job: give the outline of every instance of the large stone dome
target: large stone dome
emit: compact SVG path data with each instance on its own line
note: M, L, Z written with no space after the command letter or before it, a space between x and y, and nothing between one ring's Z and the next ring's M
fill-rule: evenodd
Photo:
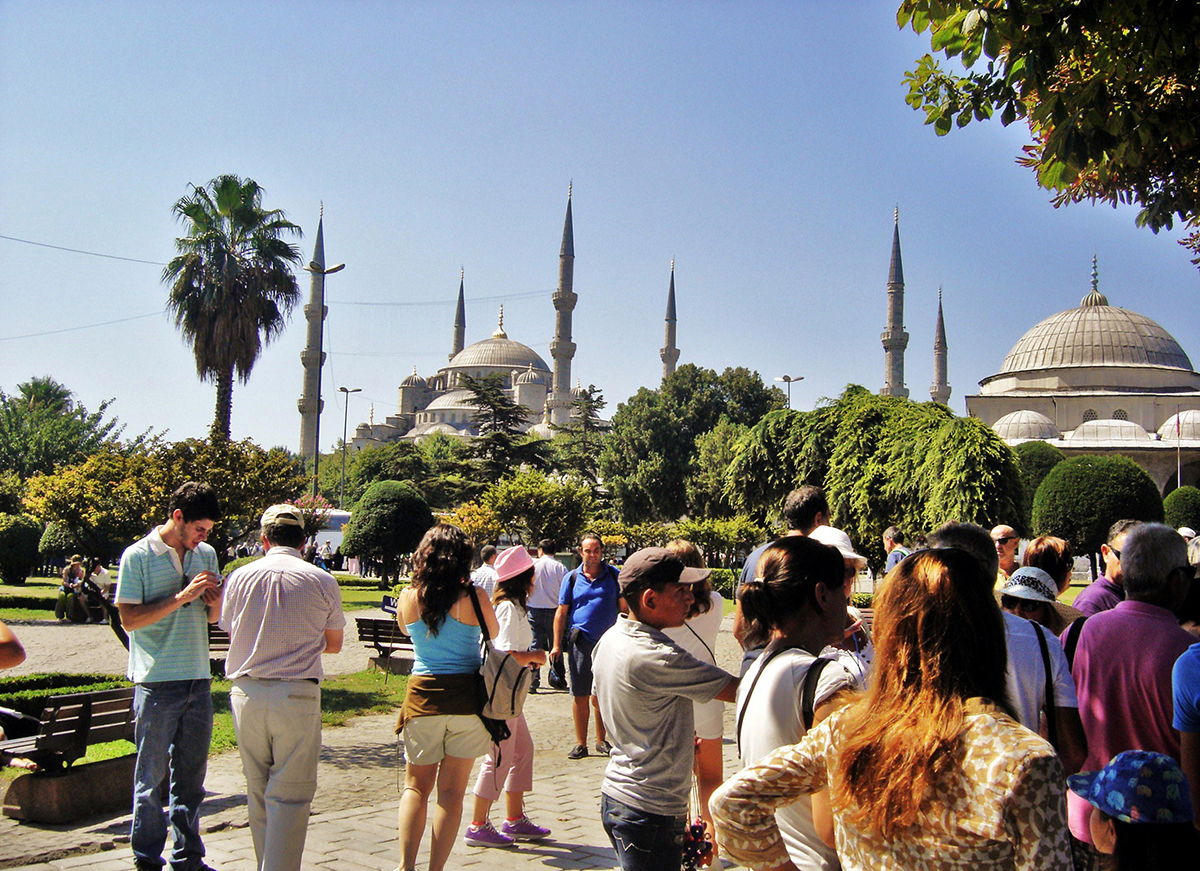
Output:
M1149 318L1125 309L1109 305L1106 298L1094 291L1085 298L1079 307L1058 313L1040 322L1022 336L1005 358L1000 375L1039 370L1079 367L1155 367L1193 371L1189 358L1175 339L1161 326Z
M451 359L447 368L451 370L471 369L492 369L508 371L515 369L549 373L550 369L542 358L532 349L518 341L493 336L473 344L465 348Z

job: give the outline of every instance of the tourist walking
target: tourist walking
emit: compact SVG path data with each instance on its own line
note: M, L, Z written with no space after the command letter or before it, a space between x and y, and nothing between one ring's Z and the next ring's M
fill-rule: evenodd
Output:
M486 752L491 739L480 716L479 681L481 635L476 607L482 612L489 635L495 637L499 629L490 599L470 581L472 543L458 527L438 523L426 533L414 554L412 584L398 595L397 618L413 641L415 657L396 731L403 734L407 762L398 818L401 871L414 871L430 798L437 791L428 870L442 871L451 852L461 819L463 798L474 760Z
M498 745L493 744L483 761L475 784L473 817L463 839L469 845L483 847L509 847L516 841L542 840L550 834L551 830L531 822L525 812L524 797L533 787L534 745L523 713L517 717L506 720L511 735ZM493 599L498 630L491 643L496 650L507 652L521 665L535 670L547 660L545 650L531 650L533 635L525 606L534 582L534 562L523 546L515 546L500 553L494 565L497 574ZM500 795L502 783L506 806L506 820L498 832L490 821L489 816L491 806Z
M813 728L798 745L781 748L727 781L713 797L713 813L725 852L752 869L774 868L791 860L774 813L804 795L830 789L837 850L843 869L906 868L1069 869L1071 856L1065 809L1065 772L1051 745L1016 722L1006 702L1004 627L991 590L994 582L971 554L954 550L926 550L904 559L884 580L876 596L876 666L869 691Z
M534 561L534 585L527 604L529 619L533 634L533 649L549 652L556 646L554 637L554 619L563 578L567 573L567 567L555 557L557 546L552 539L544 539L539 543L538 556ZM548 664L548 684L551 688L561 690L568 689L564 664L561 656L556 660L550 660ZM537 692L540 688L541 669L534 668L531 692Z

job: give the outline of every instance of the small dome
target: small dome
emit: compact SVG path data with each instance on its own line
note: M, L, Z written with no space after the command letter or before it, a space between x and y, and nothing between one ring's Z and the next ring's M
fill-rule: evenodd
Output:
M550 424L543 422L533 425L528 431L529 434L548 440L552 439L555 433Z
M514 384L520 385L527 384L545 384L544 380L542 376L533 370L531 365L526 371L519 374L514 380Z
M1200 441L1200 410L1186 410L1176 415L1172 415L1158 430L1159 438L1165 441L1174 441L1178 439Z
M1102 419L1083 422L1068 437L1068 442L1111 442L1136 443L1152 441L1152 437L1139 425L1133 422L1110 419Z
M586 391L582 388L580 380L577 379L576 386L571 390L571 394L573 398L578 398L586 395Z
M1029 410L1019 410L1003 416L993 424L992 428L1004 441L1052 440L1061 438L1061 433L1050 418L1040 413Z
M404 379L400 386L403 387L415 387L424 388L427 386L427 382L422 377L418 375L415 366L412 374Z
M467 390L454 390L435 398L423 411L438 411L465 410L473 412L477 409L473 403L473 394Z

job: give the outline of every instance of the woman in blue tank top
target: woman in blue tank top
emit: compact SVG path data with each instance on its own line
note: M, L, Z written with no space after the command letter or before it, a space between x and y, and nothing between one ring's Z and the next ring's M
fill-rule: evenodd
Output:
M429 799L436 785L438 796L433 816L429 871L443 871L460 825L463 798L474 760L487 751L491 739L479 715L478 677L481 661L479 620L470 597L474 595L493 638L499 631L491 601L469 582L473 546L460 528L440 523L427 532L415 553L412 584L398 596L397 619L414 641L415 660L397 727L403 734L407 759L404 788L399 807L399 835L402 871L414 870Z

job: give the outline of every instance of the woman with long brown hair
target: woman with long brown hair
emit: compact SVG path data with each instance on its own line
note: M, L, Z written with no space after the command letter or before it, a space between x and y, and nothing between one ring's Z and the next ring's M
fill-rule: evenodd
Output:
M436 786L437 798L432 823L432 840L428 866L431 871L442 871L457 835L465 790L475 759L486 752L491 739L480 717L478 690L481 636L476 608L482 613L491 637L496 637L498 627L491 601L468 578L474 548L464 533L454 525L437 524L426 533L414 554L412 584L398 596L397 618L414 642L415 658L396 731L403 731L407 761L398 822L402 871L413 871L425 825L428 802Z
M876 596L876 654L871 688L811 730L799 744L778 750L725 783L713 798L714 816L726 853L754 870L787 864L788 855L775 822L774 811L804 795L830 788L837 848L844 869L973 867L1003 869L1070 868L1071 856L1066 817L1064 769L1050 744L1016 722L1008 706L1005 677L1006 655L1003 622L988 579L974 556L954 549L933 549L912 555L889 574Z

